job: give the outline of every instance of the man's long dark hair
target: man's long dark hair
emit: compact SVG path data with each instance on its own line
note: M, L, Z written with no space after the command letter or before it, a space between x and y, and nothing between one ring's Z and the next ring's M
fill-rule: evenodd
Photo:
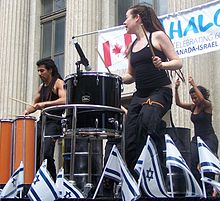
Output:
M56 65L53 60L49 58L44 58L46 59L41 59L37 61L36 65L39 67L40 65L44 65L47 70L53 69L52 70L52 79L48 86L48 94L45 96L47 97L46 100L50 100L52 95L52 90L56 81L58 78L62 80L63 80L63 79L59 73ZM42 94L42 89L41 92Z

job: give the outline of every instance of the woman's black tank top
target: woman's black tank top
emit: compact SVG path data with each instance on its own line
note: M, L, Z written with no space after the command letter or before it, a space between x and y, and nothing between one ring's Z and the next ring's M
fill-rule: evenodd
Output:
M159 88L166 85L170 84L171 82L165 70L160 70L155 67L152 61L152 54L148 45L144 47L144 48L137 52L133 52L132 50L136 40L135 40L131 47L131 51L130 60L131 64L135 71L135 76L136 88L137 90L150 89ZM153 48L155 55L160 57L162 61L167 61L165 54L161 51L153 47ZM151 40L151 33L150 35L150 42Z
M215 134L212 124L212 115L211 113L207 113L203 111L198 114L191 114L191 120L194 124L195 136L199 136L204 137L211 134Z

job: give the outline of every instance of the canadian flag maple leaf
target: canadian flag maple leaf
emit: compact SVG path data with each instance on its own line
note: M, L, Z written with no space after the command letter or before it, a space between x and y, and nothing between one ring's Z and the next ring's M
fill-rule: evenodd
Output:
M116 53L116 55L121 53L122 46L121 46L118 44L116 44L113 49L114 50L112 50L115 55Z

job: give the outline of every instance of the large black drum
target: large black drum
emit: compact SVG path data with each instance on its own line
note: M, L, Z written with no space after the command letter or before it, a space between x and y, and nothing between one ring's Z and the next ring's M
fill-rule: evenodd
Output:
M113 74L96 72L86 72L82 73L76 74L71 74L65 77L65 85L67 92L67 104L83 104L102 105L111 107L120 108L121 106L121 101L122 81L121 77ZM78 130L83 131L92 131L99 132L106 131L114 133L117 131L122 132L122 125L123 117L122 113L109 111L101 110L82 109L77 111L77 126ZM72 128L72 109L67 109L66 113L68 121L68 129Z
M120 76L115 75L107 73L93 72L81 72L83 73L75 74L71 74L65 77L65 83L67 91L67 103L70 104L92 104L110 106L115 107L119 107L120 109L121 103L121 98L122 80Z

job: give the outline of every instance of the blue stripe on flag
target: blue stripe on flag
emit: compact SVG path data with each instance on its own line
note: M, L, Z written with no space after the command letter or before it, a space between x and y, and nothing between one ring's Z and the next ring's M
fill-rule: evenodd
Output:
M215 163L207 162L203 162L199 165L201 165L201 167L208 166L215 167L215 168L220 170L220 169Z
M76 198L80 198L80 196L73 188L75 187L72 188L67 184L66 183L64 180L64 186L68 189L74 194Z
M156 165L158 161L154 157L155 154L153 153L154 149L153 151L152 149L150 146L148 147L150 155L152 160L153 168L155 171L156 181L158 185L160 191L164 196L169 197L167 195L163 190L162 186L161 185L161 181L160 181ZM159 167L159 164L158 165Z
M31 187L30 186L30 190L29 190L32 194L34 198L38 201L41 201L40 197L38 196L35 190Z
M188 166L184 163L186 162L182 162L184 161L178 159L178 158L170 156L166 157L166 160L172 163L173 165L173 161L175 161L181 165L182 167L182 165L188 170L189 170Z
M120 178L120 173L112 169L108 168L106 168L105 172L106 172L112 175L113 176L107 175L111 177L113 177L111 178L118 180L116 181L120 181L121 180L117 178Z
M45 175L41 169L39 169L39 173L42 177L45 182L51 191L53 195L57 200L58 198L58 196L53 187L46 176Z
M58 177L56 178L62 178L62 175L60 174L56 176Z
M13 173L12 177L16 176L17 175L21 172L24 171L24 168L19 168L18 170Z
M126 174L123 169L124 168L120 167L121 168L121 172L123 177L125 180L126 184L127 184L129 189L133 195L133 196L137 197L135 196L139 196L138 195L132 186L129 182L129 181L126 176Z
M191 176L192 175L189 175L191 187L192 187L192 192L194 192L194 195L196 191L195 184Z

